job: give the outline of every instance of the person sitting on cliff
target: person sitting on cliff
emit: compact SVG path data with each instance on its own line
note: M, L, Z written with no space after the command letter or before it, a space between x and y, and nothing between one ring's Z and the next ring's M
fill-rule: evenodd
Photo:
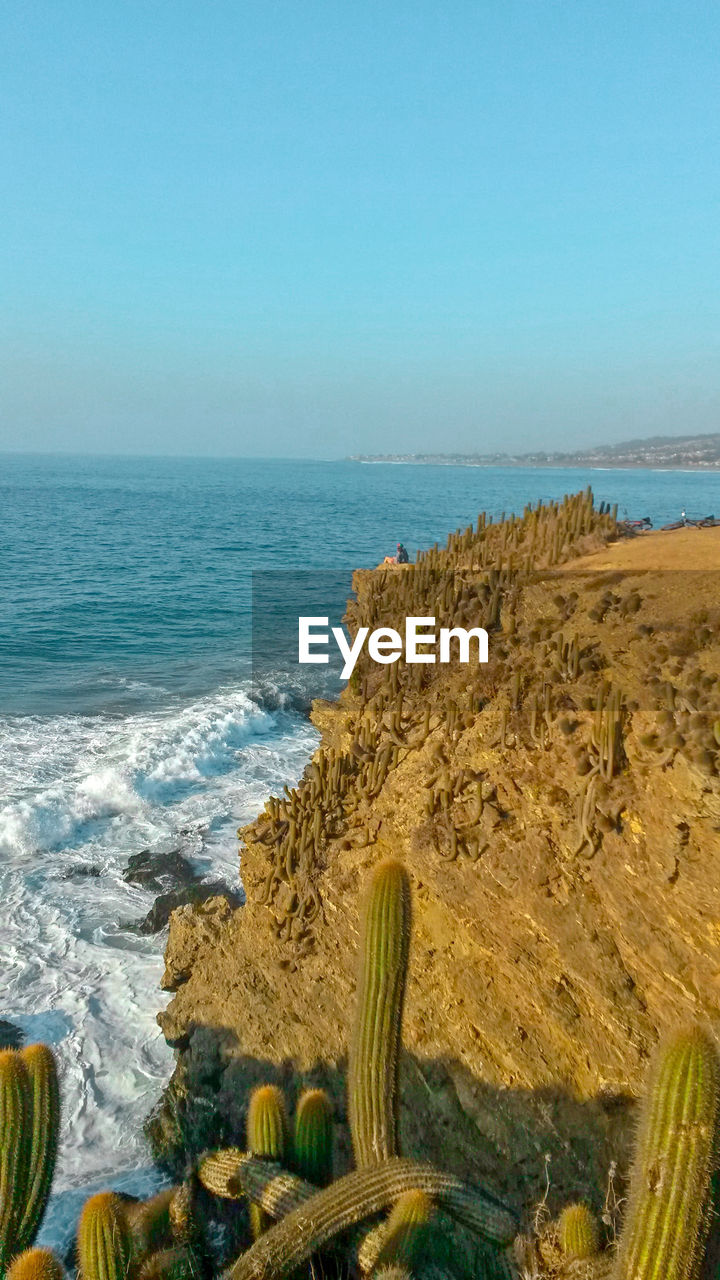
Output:
M383 565L393 565L409 563L409 557L407 551L401 542L397 544L397 554L394 556L384 556Z

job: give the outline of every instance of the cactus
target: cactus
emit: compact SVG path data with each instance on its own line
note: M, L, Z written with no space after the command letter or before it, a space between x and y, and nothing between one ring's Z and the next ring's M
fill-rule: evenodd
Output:
M708 1195L716 1159L715 1146L720 1090L720 1066L714 1041L698 1027L678 1033L657 1051L652 1067L647 1095L642 1108L635 1158L631 1174L628 1212L621 1236L615 1277L619 1280L689 1280L696 1275L709 1222Z
M320 1187L326 1187L333 1179L333 1125L331 1104L325 1090L306 1090L299 1100L295 1115L294 1140L294 1168L296 1173L306 1181Z
M247 1121L247 1149L254 1155L281 1162L289 1155L289 1136L286 1110L282 1093L275 1085L266 1085L255 1088L250 1097ZM257 1239L270 1224L270 1217L254 1202L250 1207L250 1221L253 1238Z
M33 1044L21 1051L20 1056L27 1070L30 1106L30 1146L25 1208L18 1232L17 1249L28 1249L35 1238L46 1208L54 1172L57 1152L60 1118L60 1100L57 1067L52 1051L45 1044Z
M476 1273L484 1280L516 1280L518 1272L514 1262L514 1257L509 1248L499 1249L485 1243L478 1252L476 1266ZM430 1280L430 1277L423 1276L423 1280Z
M586 1203L578 1203L567 1206L561 1214L558 1225L558 1232L563 1253L570 1258L581 1260L588 1259L598 1253L600 1244L597 1218Z
M169 1245L171 1240L171 1229L170 1210L178 1188L172 1187L162 1191L146 1201L125 1203L124 1210L131 1236L133 1257L134 1261L139 1262Z
M50 1249L42 1248L33 1248L20 1253L16 1256L7 1271L6 1280L66 1280L66 1274L61 1263Z
M179 1247L189 1258L194 1280L208 1280L212 1273L212 1262L208 1248L205 1230L206 1216L200 1209L198 1203L199 1182L195 1172L191 1172L187 1178L175 1189L169 1204L168 1213L173 1247Z
M366 1276L372 1272L376 1264L388 1232L388 1219L386 1218L370 1227L358 1240L354 1248L353 1261L357 1263L357 1268L362 1275Z
M455 1176L438 1171L431 1165L398 1158L349 1173L321 1192L297 1177L233 1148L210 1154L200 1161L198 1176L205 1187L215 1194L234 1199L247 1195L279 1220L227 1271L227 1280L281 1280L331 1239L366 1218L391 1207L405 1191L422 1190L455 1218L482 1237L501 1245L511 1242L517 1228L515 1217L505 1205L485 1191L468 1186Z
M132 1249L132 1240L125 1213L125 1207L119 1196L112 1192L103 1192L92 1197L85 1204L78 1223L77 1254L80 1274L83 1280L125 1280L129 1273Z
M194 1247L198 1234L197 1215L194 1211L197 1192L197 1179L193 1173L189 1178L175 1188L168 1207L168 1215L172 1239L174 1244L190 1248Z
M356 1163L360 1168L398 1155L398 1075L401 1028L411 925L410 887L406 870L396 860L387 860L376 866L364 905L361 935L360 962L355 1023L349 1058L349 1120Z
M422 1190L411 1190L403 1194L395 1204L389 1217L385 1237L376 1262L376 1267L381 1268L387 1265L396 1264L412 1269L415 1264L420 1261L429 1233L429 1225L434 1212L431 1198Z
M191 1280L195 1273L192 1255L187 1249L180 1247L173 1247L151 1253L145 1260L136 1272L137 1280Z
M4 1273L11 1258L19 1251L17 1243L19 1229L25 1212L27 1179L30 1155L30 1090L27 1068L21 1054L13 1050L0 1051L0 1274Z

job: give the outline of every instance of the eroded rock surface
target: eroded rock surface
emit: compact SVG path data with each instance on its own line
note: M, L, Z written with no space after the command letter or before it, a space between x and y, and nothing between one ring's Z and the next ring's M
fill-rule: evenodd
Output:
M515 584L490 640L491 663L476 676L456 666L386 698L369 672L334 705L315 710L330 774L338 757L358 763L341 804L332 798L321 838L302 865L302 838L286 879L278 873L278 810L272 807L244 832L241 869L248 903L239 909L217 898L172 915L163 985L176 995L159 1019L167 1039L179 1049L176 1073L150 1129L157 1149L178 1168L190 1152L242 1138L247 1095L253 1084L270 1079L284 1085L292 1102L303 1085L322 1083L331 1093L341 1125L339 1166L349 1159L344 1094L345 1061L354 999L359 897L368 868L389 852L404 859L414 884L414 930L405 1019L401 1125L405 1153L430 1158L508 1198L529 1226L544 1196L549 1212L580 1196L602 1210L610 1185L622 1197L635 1099L642 1087L646 1062L661 1033L688 1019L716 1024L720 1011L720 788L716 719L720 718L720 596L717 573L636 573L631 566L609 576L565 569L562 581ZM622 692L614 759L595 769L598 704L608 683ZM369 794L368 770L389 743L393 760L376 794ZM357 575L358 611L377 612L370 575ZM321 906L313 920L292 915L306 890L304 876ZM373 718L378 732L368 747L365 727ZM576 638L578 661L562 645Z

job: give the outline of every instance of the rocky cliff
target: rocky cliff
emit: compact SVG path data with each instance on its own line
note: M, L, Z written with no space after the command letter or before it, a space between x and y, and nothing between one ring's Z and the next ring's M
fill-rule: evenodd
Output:
M490 635L488 665L361 667L337 704L316 704L312 715L323 740L298 789L267 802L265 811L241 833L241 874L248 901L239 909L221 897L172 914L163 986L176 994L159 1022L178 1055L174 1077L148 1128L157 1153L173 1168L183 1167L188 1153L241 1138L249 1086L266 1079L283 1084L291 1098L308 1082L328 1088L342 1123L348 1027L354 1000L359 891L370 866L390 852L403 858L414 885L414 927L402 1070L401 1127L404 1152L431 1159L509 1199L529 1225L581 1194L605 1215L607 1236L616 1228L635 1105L649 1054L662 1032L687 1019L714 1024L720 1014L720 579L717 573L649 570L574 567L577 556L604 547L618 535L612 513L593 510L591 496L579 495L560 504L456 534L412 568L356 574L349 625L396 625L408 614L436 616L439 625L485 625ZM349 1160L346 1129L340 1124L339 1166Z

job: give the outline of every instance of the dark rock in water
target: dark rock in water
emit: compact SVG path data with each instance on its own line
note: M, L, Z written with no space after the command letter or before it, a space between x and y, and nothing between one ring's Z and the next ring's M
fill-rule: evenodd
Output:
M199 877L188 858L177 848L157 852L147 849L133 855L129 859L123 878L127 883L159 893L165 894L198 883Z
M102 873L101 868L93 864L77 864L62 870L59 879L67 880L86 877L95 878L100 877Z
M0 1018L0 1050L21 1048L24 1038L24 1034L20 1028L8 1021Z
M122 922L121 927L139 935L148 935L156 933L166 926L173 911L182 906L200 904L213 897L224 897L233 908L242 906L242 898L228 887L222 880L209 883L197 883L159 895L148 913L143 919L131 922Z

